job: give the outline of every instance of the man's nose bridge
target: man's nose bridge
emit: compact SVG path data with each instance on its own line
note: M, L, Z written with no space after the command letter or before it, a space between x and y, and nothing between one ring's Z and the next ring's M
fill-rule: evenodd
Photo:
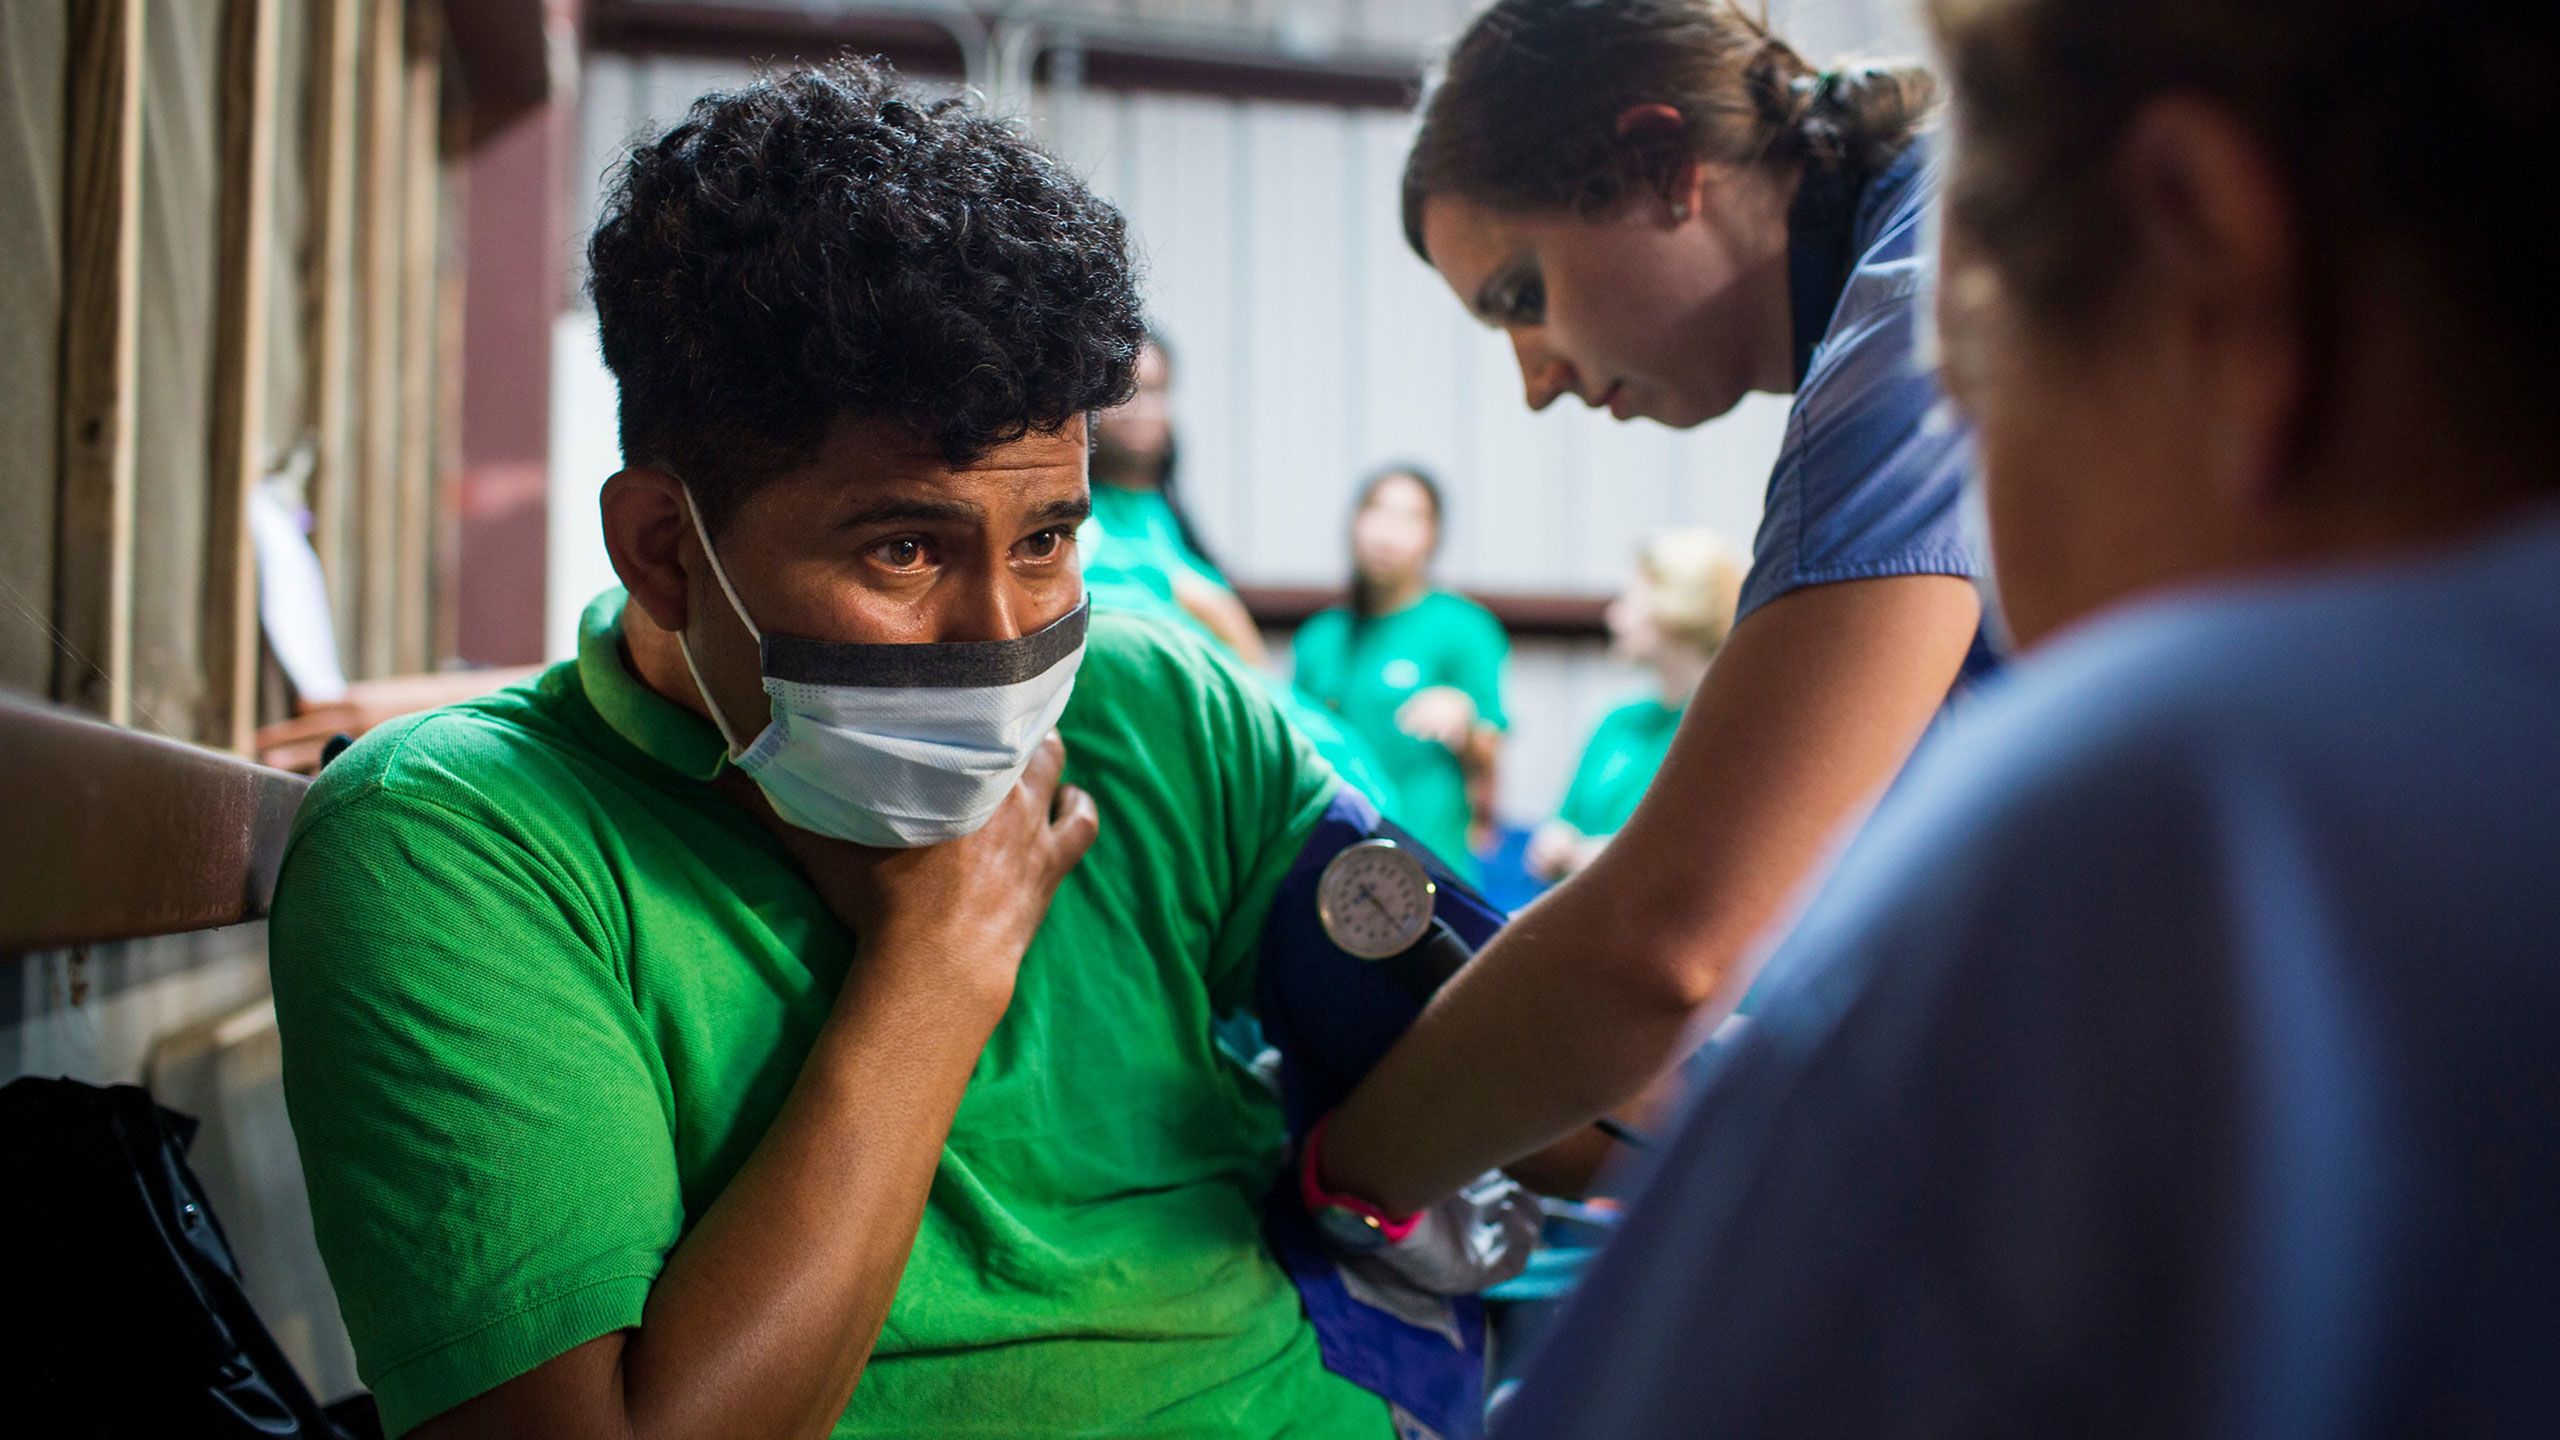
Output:
M1028 612L1029 599L1007 565L997 563L979 567L960 581L943 616L942 638L947 641L990 641L1016 639L1024 633L1021 621Z

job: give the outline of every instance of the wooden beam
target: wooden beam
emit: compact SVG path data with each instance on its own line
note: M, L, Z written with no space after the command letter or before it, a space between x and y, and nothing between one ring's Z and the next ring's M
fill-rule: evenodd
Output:
M1404 112L1415 107L1424 80L1419 64L1372 61L1332 63L1300 60L1285 55L1233 54L1174 46L1159 48L1122 41L1101 41L1081 46L1082 84L1097 88ZM1047 77L1047 59L1056 53L1054 47L1043 54L1042 79Z
M429 669L435 624L430 576L438 546L434 482L438 432L438 379L443 348L437 301L442 182L441 147L443 26L436 0L411 0L405 63L405 195L401 214L400 289L402 347L399 452L397 463L397 565L395 665L402 674Z
M456 71L467 103L462 118L462 145L473 148L521 116L555 98L547 7L541 0L444 0L444 23L450 42L446 54Z
M308 782L216 752L0 695L0 753L8 756L12 777L10 823L0 827L0 871L14 878L0 889L0 954L213 928L266 914L291 824Z
M1095 87L1402 111L1411 109L1424 82L1419 53L1385 50L1309 57L1291 53L1267 36L1189 22L1152 23L1096 7L1076 16L1034 7L1031 20L1048 34L1040 62L1069 46L1080 56L1083 84ZM810 4L799 0L589 0L588 29L594 49L631 54L686 54L755 61L823 60L847 50L884 56L909 75L960 75L965 57L947 27L929 12ZM965 25L998 20L1013 7L982 5L950 17Z
M1486 607L1514 638L1594 640L1607 638L1605 612L1611 596L1600 594L1473 592L1467 597ZM1257 624L1269 630L1293 631L1322 609L1346 603L1343 591L1324 587L1242 586L1238 594Z
M61 348L62 370L54 609L57 634L53 694L116 725L129 722L131 705L133 524L135 482L143 13L141 0L73 0L66 178L67 194Z
M264 428L273 211L278 50L278 0L227 0L222 54L220 225L213 391L213 448L206 530L205 611L205 714L200 734L238 753L248 754L255 729L259 649L255 564L249 537L247 506L266 469Z
M309 483L313 541L331 590L342 650L346 648L355 614L349 595L347 530L354 476L348 368L352 349L353 257L356 206L357 102L361 0L312 0L313 37L309 55L310 154L307 158L310 191L309 262L303 272L304 353L308 358L306 406L314 432L314 464Z
M357 292L361 341L357 386L356 540L351 579L358 588L358 624L352 637L356 676L379 677L393 672L397 613L397 469L399 452L402 339L400 332L401 205L404 195L405 21L402 0L369 0L364 39L364 148L362 161Z

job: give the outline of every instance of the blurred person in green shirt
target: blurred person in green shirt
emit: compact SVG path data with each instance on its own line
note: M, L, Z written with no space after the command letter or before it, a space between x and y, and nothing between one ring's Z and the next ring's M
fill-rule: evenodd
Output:
M1089 576L1097 570L1162 575L1164 598L1247 661L1258 666L1269 662L1263 638L1230 582L1209 555L1177 491L1178 443L1170 405L1174 377L1170 350L1161 336L1149 330L1138 360L1135 391L1126 402L1096 415L1091 473L1093 515L1080 542L1087 551Z
M379 727L325 770L300 813L273 907L272 963L288 1100L325 1260L388 1434L437 1437L1276 1436L1388 1440L1389 1405L1336 1374L1260 1222L1288 1141L1274 1097L1217 1049L1216 1024L1254 1005L1265 922L1340 785L1261 689L1211 645L1145 617L1091 613L1074 540L1087 515L1087 416L1128 394L1141 328L1121 217L1011 128L856 63L709 94L621 166L588 253L605 359L619 383L624 464L600 492L606 545L623 585L587 610L576 657L507 692Z
M1292 642L1294 684L1301 695L1331 713L1374 748L1400 798L1388 813L1463 876L1476 877L1475 849L1490 831L1500 738L1508 723L1500 694L1509 641L1499 622L1481 605L1431 584L1430 563L1440 544L1444 512L1438 484L1418 467L1399 465L1376 472L1359 491L1351 524L1352 602L1312 616Z
M1541 826L1531 840L1527 858L1530 870L1542 880L1559 881L1586 866L1630 818L1662 763L1688 703L1733 624L1745 562L1712 530L1692 528L1664 532L1642 546L1626 587L1605 611L1613 657L1652 672L1653 693L1615 708L1599 722L1584 749L1556 818Z
M1341 777L1386 811L1399 809L1399 792L1368 741L1270 675L1268 650L1257 625L1199 537L1175 490L1178 438L1171 415L1172 372L1169 347L1150 329L1137 361L1135 390L1128 400L1095 415L1091 489L1093 514L1078 534L1088 594L1097 609L1141 613L1181 625L1220 643L1249 665L1254 679L1281 705L1287 717Z

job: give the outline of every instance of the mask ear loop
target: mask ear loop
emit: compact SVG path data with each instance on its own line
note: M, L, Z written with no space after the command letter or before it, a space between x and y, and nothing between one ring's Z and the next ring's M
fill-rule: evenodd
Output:
M761 633L747 613L718 558L689 488L680 482L688 514L714 576L728 602L759 645L762 639ZM704 681L682 630L676 636L687 669L724 742L727 757L733 761L745 751L711 690Z

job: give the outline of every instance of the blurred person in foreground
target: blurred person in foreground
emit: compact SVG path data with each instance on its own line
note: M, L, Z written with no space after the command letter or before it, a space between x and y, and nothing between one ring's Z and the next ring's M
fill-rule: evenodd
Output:
M274 905L272 955L287 1096L325 1259L387 1431L437 1437L1304 1436L1389 1440L1390 1404L1339 1375L1263 1225L1290 1140L1277 1101L1214 1043L1222 1018L1256 1009L1288 878L1342 801L1338 783L1259 689L1202 640L1135 616L1089 614L1074 539L1087 516L1087 416L1130 392L1140 315L1121 217L1011 127L855 63L708 94L620 167L588 253L605 359L618 381L624 462L599 497L618 588L587 610L576 658L500 695L382 726L325 769L301 811Z
M1477 844L1490 835L1501 735L1507 727L1500 690L1510 642L1499 621L1481 605L1435 584L1430 570L1445 529L1442 491L1434 480L1415 466L1397 464L1374 473L1357 492L1350 528L1351 599L1312 616L1292 640L1292 667L1296 691L1364 740L1378 757L1402 804L1389 814L1469 881L1478 879Z
M1686 709L1733 624L1745 567L1729 546L1711 530L1692 528L1662 533L1641 546L1633 575L1605 613L1613 657L1652 672L1655 692L1617 707L1599 722L1584 749L1556 815L1532 836L1527 865L1541 880L1561 880L1588 865L1632 816L1668 752Z
M2560 824L2560 337L2537 187L2518 184L2512 157L2560 151L2560 8L2470 0L1933 0L1930 10L1958 101L1938 300L1947 384L1980 433L1998 597L2025 656L1932 741L1775 952L1746 1028L1713 1048L1687 1120L1499 1429L1507 1437L2080 1435L2322 1437L2560 1434Z

